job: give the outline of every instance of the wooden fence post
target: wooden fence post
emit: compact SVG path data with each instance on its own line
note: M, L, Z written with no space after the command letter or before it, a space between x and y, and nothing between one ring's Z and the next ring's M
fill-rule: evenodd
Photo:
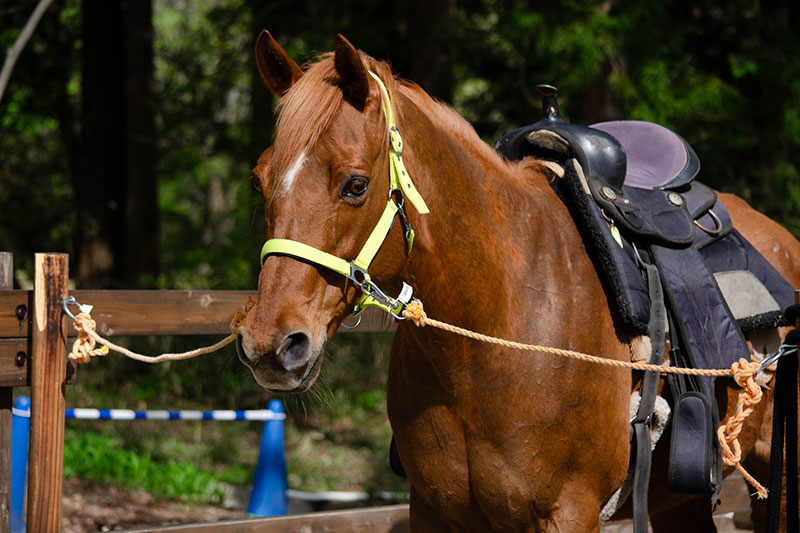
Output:
M10 529L10 490L11 468L11 436L13 388L0 386L0 533L8 533ZM0 252L0 290L6 290L13 289L13 254L9 252Z
M32 532L53 533L61 531L61 512L63 481L63 466L66 359L66 333L64 329L62 302L67 295L68 285L68 255L36 253L35 258L35 282L34 286L31 363L31 421L28 481L27 530Z

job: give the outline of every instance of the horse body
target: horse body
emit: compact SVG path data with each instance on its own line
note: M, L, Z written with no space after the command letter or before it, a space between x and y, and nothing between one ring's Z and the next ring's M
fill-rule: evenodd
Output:
M628 461L627 405L631 378L629 372L479 344L450 334L427 331L403 322L395 336L388 382L388 408L400 455L412 485L413 525L433 531L445 523L458 524L466 530L519 530L527 525L570 520L576 530L597 527L597 509L623 479ZM450 113L412 89L400 90L399 101L403 122L417 125L406 141L409 172L432 200L431 214L420 218L418 243L401 278L411 280L431 316L475 330L512 339L533 339L578 350L594 350L618 359L630 358L625 339L619 338L599 279L567 212L550 187L542 167L531 163L508 165L459 121L437 120L437 128L426 117ZM427 145L440 147L436 153L424 153Z
M254 173L265 195L267 236L294 239L349 260L355 257L386 202L388 156L380 92L366 73L373 70L389 87L405 146L403 156L410 174L430 208L430 215L408 214L418 236L409 254L399 223L393 226L369 270L384 291L397 293L403 280L412 285L431 317L491 335L629 360L633 335L612 313L602 283L566 208L551 189L545 168L533 160L509 164L482 142L465 121L412 84L394 81L387 66L361 53L340 36L336 51L302 72L265 31L256 47L258 66L269 88L284 96L274 145L263 154ZM394 338L388 380L388 410L401 458L410 481L412 529L423 531L598 531L600 508L624 479L630 453L628 405L633 380L629 371L477 343L452 334L402 322ZM261 385L270 390L300 392L310 388L319 372L324 344L356 302L359 290L336 273L290 257L269 257L261 271L258 302L241 329L240 355ZM755 217L743 201L725 199L739 230L794 284L800 286L800 244L771 220ZM764 413L763 407L743 434L746 455L755 447Z

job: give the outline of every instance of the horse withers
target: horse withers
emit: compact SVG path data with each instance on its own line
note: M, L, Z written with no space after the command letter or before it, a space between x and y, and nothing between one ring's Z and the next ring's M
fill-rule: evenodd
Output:
M334 53L323 54L303 72L267 32L262 32L256 44L257 66L267 86L281 97L274 143L260 156L253 175L263 195L267 236L255 307L240 330L239 355L262 387L275 392L301 392L311 388L320 371L324 344L352 310L375 304L396 315L410 287L431 317L490 335L595 354L622 361L630 360L635 333L613 312L597 270L568 211L548 183L552 176L544 164L532 158L509 163L483 142L465 120L412 83L394 78L388 65L360 52L339 35ZM388 411L399 454L411 485L411 526L416 531L598 531L600 510L625 479L630 455L629 397L635 381L631 371L488 345L403 320L393 341L388 382ZM738 229L792 285L800 286L800 244L787 231L734 196L721 195ZM650 508L653 531L714 531L708 497L668 494L663 474L667 445L656 446ZM740 437L745 465L760 479L766 479L769 449L769 409L765 400L752 415ZM716 390L723 418L733 411L737 390L731 379L719 379Z

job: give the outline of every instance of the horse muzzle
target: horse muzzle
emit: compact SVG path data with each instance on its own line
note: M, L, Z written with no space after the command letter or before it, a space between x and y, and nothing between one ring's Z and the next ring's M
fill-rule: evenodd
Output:
M276 334L266 346L257 342L245 333L238 334L236 343L238 356L244 365L248 367L259 385L272 392L291 393L298 393L306 391L312 386L319 374L323 357L322 346L315 346L312 335L303 329L284 333Z

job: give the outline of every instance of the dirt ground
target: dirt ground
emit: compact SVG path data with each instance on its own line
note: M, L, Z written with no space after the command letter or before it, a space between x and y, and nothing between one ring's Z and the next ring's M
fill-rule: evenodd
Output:
M130 491L71 479L64 482L62 506L62 533L79 533L121 530L134 528L214 521L244 517L243 511L208 505L189 504L172 501L156 501L150 494L143 491Z
M83 533L103 531L115 531L147 527L162 526L245 518L244 511L209 505L189 504L175 501L155 500L150 494L143 491L130 491L73 479L64 481L62 516L62 533ZM719 533L743 533L752 531L751 526L737 516L735 520L732 512L724 512L715 516ZM606 523L601 528L601 533L632 533L630 521Z

